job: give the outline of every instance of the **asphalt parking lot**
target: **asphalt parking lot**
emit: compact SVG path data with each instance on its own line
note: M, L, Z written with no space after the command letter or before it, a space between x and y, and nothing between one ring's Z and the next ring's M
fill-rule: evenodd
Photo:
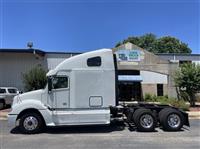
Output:
M107 126L95 126L73 127L67 127L49 128L44 132L40 134L30 135L25 135L19 133L18 129L14 129L10 132L6 120L0 120L0 139L1 149L62 149L66 148L77 149L95 149L93 148L100 149L105 148L122 149L126 148L131 149L135 148L137 149L141 148L156 149L190 149L188 148L196 149L200 149L200 120L190 120L191 127L178 132L165 132L159 128L154 132L148 133L144 133L138 132L133 129L131 129L127 126L122 124Z

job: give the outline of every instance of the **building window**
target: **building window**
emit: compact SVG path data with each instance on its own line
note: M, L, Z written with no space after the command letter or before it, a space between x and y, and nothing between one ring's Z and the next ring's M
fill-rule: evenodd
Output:
M64 76L57 76L53 78L53 89L67 88L68 88L69 80L68 82L68 77Z
M101 57L97 56L97 57L88 58L87 61L87 65L90 67L101 66Z
M163 84L157 84L157 96L163 96Z

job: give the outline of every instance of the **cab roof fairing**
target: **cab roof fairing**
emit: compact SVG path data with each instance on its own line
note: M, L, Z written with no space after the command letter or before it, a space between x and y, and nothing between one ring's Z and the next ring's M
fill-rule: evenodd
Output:
M51 76L56 75L58 71L63 70L72 70L74 68L88 68L88 66L86 64L86 60L89 58L97 56L103 57L102 58L104 62L104 59L106 64L108 60L108 57L106 60L106 56L107 58L109 54L109 58L110 60L110 55L113 55L113 53L111 49L99 49L101 50L97 50L85 53L71 57L65 60L56 66L56 68L49 71L46 76L48 77ZM114 65L112 66L110 65L106 65L102 64L104 68L109 69L114 69Z

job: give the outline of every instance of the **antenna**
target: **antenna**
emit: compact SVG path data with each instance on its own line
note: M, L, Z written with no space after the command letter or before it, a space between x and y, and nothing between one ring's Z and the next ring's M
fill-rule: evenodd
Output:
M33 45L33 42L28 42L27 45L28 48L32 49Z

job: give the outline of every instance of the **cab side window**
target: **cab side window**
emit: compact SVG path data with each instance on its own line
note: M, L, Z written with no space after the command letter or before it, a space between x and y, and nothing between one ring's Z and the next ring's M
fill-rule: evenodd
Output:
M67 76L57 76L53 78L53 82L52 83L53 85L53 89L68 88L69 86L69 80Z

